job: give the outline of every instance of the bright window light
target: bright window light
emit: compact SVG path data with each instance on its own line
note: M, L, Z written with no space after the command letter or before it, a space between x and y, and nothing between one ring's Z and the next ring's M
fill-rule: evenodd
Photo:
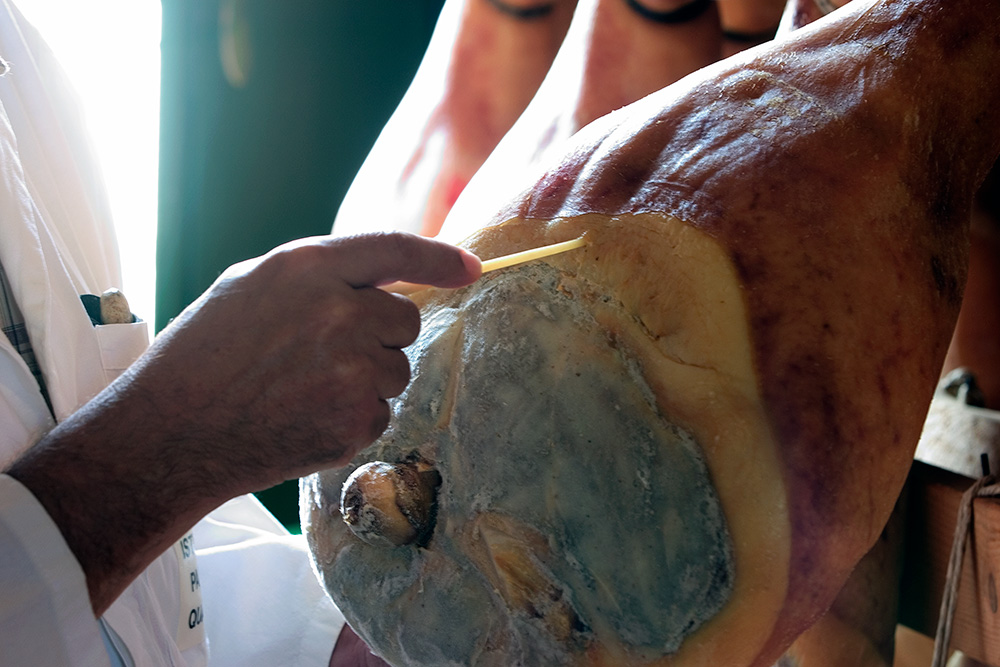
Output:
M161 5L156 0L13 0L25 16L41 33L59 59L76 88L92 133L92 138L104 173L122 255L123 289L134 313L151 323L154 318L160 68Z

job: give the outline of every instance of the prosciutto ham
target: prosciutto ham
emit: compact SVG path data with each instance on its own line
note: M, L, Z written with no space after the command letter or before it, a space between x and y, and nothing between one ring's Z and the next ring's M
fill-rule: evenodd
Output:
M961 300L972 195L1000 151L1000 91L989 74L1000 45L1000 5L972 0L860 0L773 45L728 59L587 126L557 161L499 212L464 217L469 247L485 258L585 235L584 249L490 275L467 289L418 292L425 328L410 353L415 379L394 405L394 425L347 468L303 480L303 522L321 579L356 631L389 662L400 665L623 664L768 666L830 606L854 566L879 537L905 479Z

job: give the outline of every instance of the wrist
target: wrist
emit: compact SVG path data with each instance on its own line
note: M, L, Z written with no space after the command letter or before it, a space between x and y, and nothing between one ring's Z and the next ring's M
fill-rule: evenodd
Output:
M34 495L52 519L84 571L95 616L101 614L141 571L220 501L208 498L201 480L192 480L192 471L170 453L170 447L147 436L157 429L151 418L142 417L121 398L115 384L45 436L7 471Z

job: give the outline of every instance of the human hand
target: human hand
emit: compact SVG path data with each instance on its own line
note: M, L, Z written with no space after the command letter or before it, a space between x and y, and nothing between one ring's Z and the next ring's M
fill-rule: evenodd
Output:
M263 256L232 267L160 335L148 353L130 374L131 384L156 396L159 411L170 416L164 425L180 441L204 441L204 466L226 465L230 494L254 490L325 467L342 465L384 430L390 417L386 400L402 392L409 378L409 365L401 349L413 342L419 331L419 313L410 300L374 287L397 279L445 287L460 287L478 277L478 260L466 251L411 235L389 234L338 239L316 238L286 244Z
M408 299L382 291L375 286L399 280L457 288L479 277L479 260L464 250L404 233L336 239L318 238L294 242L229 269L158 337L149 350L113 384L46 436L8 471L34 493L59 527L86 574L94 611L100 613L147 564L213 508L229 498L325 467L339 466L382 432L390 419L386 400L402 391L409 378L409 365L402 350L419 332L419 312Z

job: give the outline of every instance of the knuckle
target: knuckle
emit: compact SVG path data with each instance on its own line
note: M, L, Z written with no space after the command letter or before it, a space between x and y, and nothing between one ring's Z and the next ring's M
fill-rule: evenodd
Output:
M287 276L310 275L316 266L324 262L327 251L324 245L312 242L306 238L279 246L262 257L259 263L259 268L265 268L275 276Z
M408 269L421 263L422 251L425 239L406 232L390 231L380 233L375 240L384 251L394 258L397 266L404 269Z
M359 326L368 316L368 310L360 300L355 298L342 298L337 300L325 309L326 319L336 332L344 328Z
M412 235L403 232L395 231L391 231L382 233L383 241L388 244L391 251L401 257L406 258L411 257L416 254Z
M369 360L358 354L339 354L334 357L330 366L330 381L339 391L360 392L364 386L370 385L372 381L373 368Z

